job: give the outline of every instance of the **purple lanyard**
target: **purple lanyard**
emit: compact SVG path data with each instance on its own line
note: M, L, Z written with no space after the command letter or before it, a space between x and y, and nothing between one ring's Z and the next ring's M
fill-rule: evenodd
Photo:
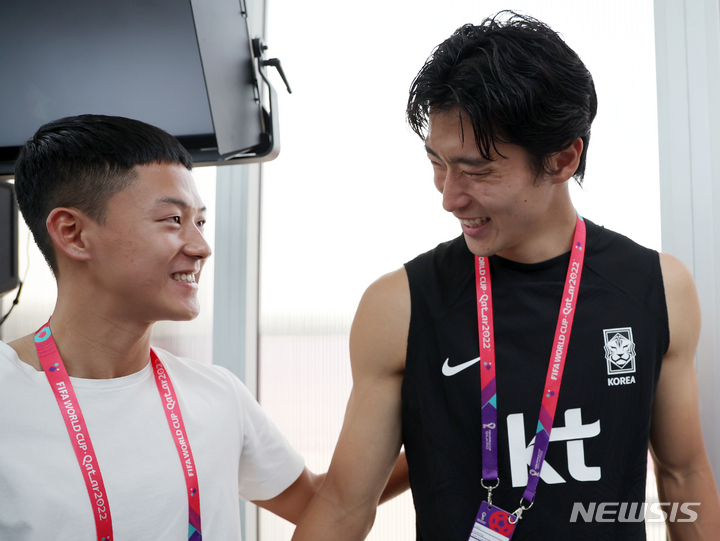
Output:
M557 404L577 300L584 259L586 236L586 225L578 214L569 264L567 273L545 385L529 473L529 480L521 501L521 507L518 511L518 516L533 503L541 470L548 446ZM490 271L487 257L476 257L475 269L481 370L482 470L482 486L488 489L488 504L492 501L492 490L499 485L497 458L497 408L494 329ZM494 482L494 485L486 486L485 481ZM524 508L523 501L531 504Z

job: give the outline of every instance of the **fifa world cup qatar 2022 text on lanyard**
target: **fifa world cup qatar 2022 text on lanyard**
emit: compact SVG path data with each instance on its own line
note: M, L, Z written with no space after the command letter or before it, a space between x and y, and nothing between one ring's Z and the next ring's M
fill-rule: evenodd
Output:
M497 409L494 330L490 271L487 258L475 257L476 292L481 366L482 474L481 485L488 490L488 500L482 502L468 541L505 541L510 539L523 512L529 509L533 504L541 470L548 446L557 404L577 300L584 259L586 239L586 225L578 214L569 263L546 380L533 452L530 465L529 480L517 510L510 513L492 505L492 490L499 485L497 458Z
M61 412L86 485L95 520L98 541L113 541L112 521L108 499L99 466L86 424L69 377L58 351L48 322L35 334L34 341L41 364L49 382ZM151 348L151 363L162 406L183 467L187 487L189 515L188 520L188 541L201 541L200 498L198 486L197 471L175 392L165 367Z

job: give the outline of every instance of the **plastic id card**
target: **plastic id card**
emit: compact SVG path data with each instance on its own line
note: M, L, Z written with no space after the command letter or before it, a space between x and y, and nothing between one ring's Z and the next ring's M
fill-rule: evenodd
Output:
M478 512L473 529L468 541L506 541L510 540L513 534L516 524L510 521L511 514L497 507L488 505L487 502L483 501ZM513 517L516 523L518 521Z

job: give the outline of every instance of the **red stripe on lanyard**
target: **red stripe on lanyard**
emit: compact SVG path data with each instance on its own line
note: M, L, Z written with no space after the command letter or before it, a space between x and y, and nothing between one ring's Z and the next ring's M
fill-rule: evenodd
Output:
M40 361L54 394L63 418L85 482L95 519L97 539L101 541L111 541L113 532L111 515L106 492L96 455L78 402L68 375L53 338L48 322L36 334L34 339L36 348Z
M94 514L98 541L112 541L112 522L107 495L97 459L86 424L69 377L58 351L48 322L35 335L34 341L42 367L47 377L61 412L80 467L82 471ZM189 540L201 540L201 531L199 489L195 464L175 392L170 379L162 363L151 349L151 362L157 387L164 405L163 409L176 446L185 477L188 495L189 513Z
M197 531L201 533L200 522L200 499L198 481L194 458L191 450L182 416L172 383L162 363L152 349L151 351L151 360L156 383L159 392L164 403L164 411L173 436L176 447L184 472L189 504L189 525ZM193 538L191 533L190 538Z
M557 405L574 315L576 310L579 287L584 260L586 237L586 225L578 214L569 263L543 395L533 453L531 460L528 484L523 495L523 500L531 504L534 500L540 473L546 454ZM494 325L492 314L492 294L489 265L487 259L476 257L475 268L481 367L482 409L481 413L483 442L482 446L483 480L498 480L497 455L497 420Z

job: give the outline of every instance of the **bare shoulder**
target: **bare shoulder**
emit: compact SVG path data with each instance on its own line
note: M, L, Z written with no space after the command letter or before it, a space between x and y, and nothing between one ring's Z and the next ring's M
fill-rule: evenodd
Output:
M403 267L384 275L379 278L368 287L361 300L360 308L380 308L394 313L407 310L407 314L409 317L410 299L410 294L408 278L405 268Z
M410 319L410 293L407 275L403 267L381 277L368 287L359 304L352 326L350 340L351 357L354 371L356 365L363 365L381 363L384 369L388 369L393 372L404 370L405 356Z
M695 281L689 269L677 257L664 253L660 253L660 260L668 312L670 332L670 347L665 359L679 356L692 359L699 339L701 319L700 306Z
M677 292L677 288L688 288L694 290L695 286L693 277L690 271L684 263L675 256L667 253L659 253L662 274L666 290L666 294L669 293Z
M34 344L33 335L28 335L8 343L9 346L17 352L19 359L37 370L42 372L42 368Z

